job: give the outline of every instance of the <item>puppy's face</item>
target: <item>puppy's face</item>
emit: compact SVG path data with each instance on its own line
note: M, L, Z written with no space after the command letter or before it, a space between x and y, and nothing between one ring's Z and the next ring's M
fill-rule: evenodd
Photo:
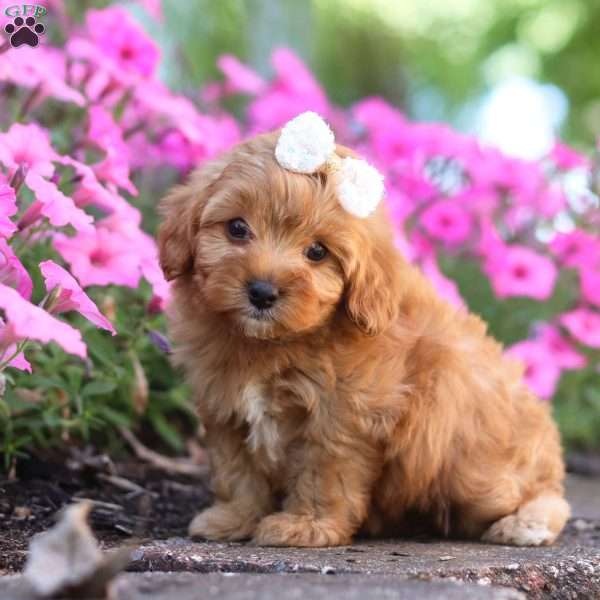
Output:
M342 209L336 197L334 185L326 176L294 174L282 169L274 159L275 135L258 137L240 146L222 159L197 173L188 186L173 193L164 203L167 218L160 231L161 263L168 279L183 276L191 280L205 305L216 318L223 318L245 336L260 338L284 338L315 330L328 321L339 306L344 305L351 319L371 334L394 312L389 295L372 287L386 285L385 265L372 262L381 249L393 253L390 236L382 235L376 219L359 220Z

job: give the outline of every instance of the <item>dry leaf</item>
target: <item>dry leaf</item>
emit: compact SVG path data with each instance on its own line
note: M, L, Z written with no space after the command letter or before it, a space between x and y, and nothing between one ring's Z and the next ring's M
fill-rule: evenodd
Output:
M134 380L132 390L132 399L134 410L138 415L142 415L145 411L148 403L149 393L149 385L143 368L137 355L133 354L132 361L134 372Z
M126 548L112 553L104 557L90 528L87 523L87 518L91 509L91 503L83 502L71 506L64 510L60 521L50 530L37 536L32 540L24 576L37 594L42 597L87 598L105 598L110 580L126 566L130 559L130 549Z

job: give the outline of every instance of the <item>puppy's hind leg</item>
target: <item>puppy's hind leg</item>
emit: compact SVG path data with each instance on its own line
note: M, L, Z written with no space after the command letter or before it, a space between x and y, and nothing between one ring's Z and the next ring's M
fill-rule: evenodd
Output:
M560 533L570 515L570 507L566 500L560 495L552 490L541 494L520 506L515 513L504 517L495 522L484 533L481 539L485 542L500 544L522 546L536 546L552 544Z

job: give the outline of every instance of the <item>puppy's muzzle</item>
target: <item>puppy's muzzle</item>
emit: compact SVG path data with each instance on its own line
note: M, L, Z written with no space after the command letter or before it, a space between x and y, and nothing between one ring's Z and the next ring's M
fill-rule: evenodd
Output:
M278 290L271 282L264 280L254 280L249 282L247 288L248 297L252 305L259 309L269 309L275 304L279 296Z

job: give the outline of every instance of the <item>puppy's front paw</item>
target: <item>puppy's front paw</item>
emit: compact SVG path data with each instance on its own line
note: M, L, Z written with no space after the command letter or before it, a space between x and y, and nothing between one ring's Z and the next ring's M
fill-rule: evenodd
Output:
M481 539L485 542L505 545L528 546L550 545L557 537L548 528L545 523L522 519L515 515L509 515L497 521L483 534Z
M255 543L265 546L290 546L313 547L332 546L350 544L351 536L342 531L339 525L333 519L319 519L282 512L265 517L259 524L254 535Z
M213 506L197 514L190 524L188 530L190 537L201 538L218 541L237 541L251 538L260 519L254 514L248 514L239 507L231 503L221 503Z

